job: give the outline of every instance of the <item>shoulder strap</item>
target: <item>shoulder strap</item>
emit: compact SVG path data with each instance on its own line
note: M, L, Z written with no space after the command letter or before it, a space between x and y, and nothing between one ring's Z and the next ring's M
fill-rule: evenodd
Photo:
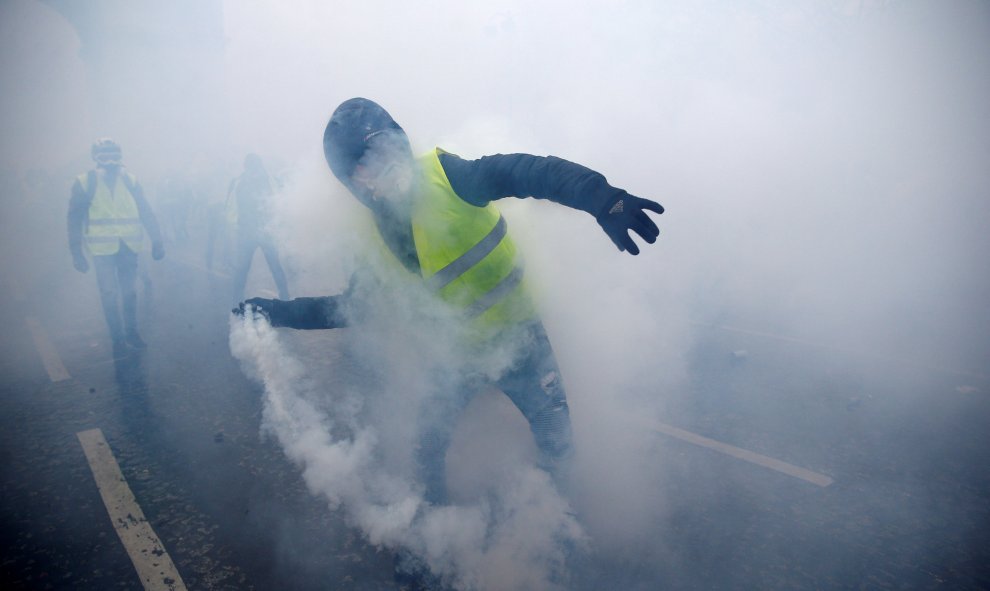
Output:
M87 203L91 203L95 195L97 180L97 172L94 170L89 170L87 173L85 192Z
M123 170L122 174L123 182L133 198L135 191L135 178L129 173Z

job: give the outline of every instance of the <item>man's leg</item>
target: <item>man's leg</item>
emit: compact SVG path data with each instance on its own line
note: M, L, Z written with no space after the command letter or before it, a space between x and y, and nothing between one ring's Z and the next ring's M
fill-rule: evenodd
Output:
M236 266L233 278L233 292L234 304L238 303L244 299L244 290L255 250L257 247L257 242L246 237L239 235L237 239L236 256Z
M124 335L118 301L118 284L117 280L115 255L105 255L103 256L93 256L92 259L99 290L102 307L112 342L115 356L124 350Z
M278 253L271 239L265 239L261 244L261 248L272 274L278 290L280 300L289 300L289 294L286 275L283 268L280 263Z
M446 479L446 456L457 421L476 390L471 384L462 383L455 386L440 389L441 393L424 402L419 412L418 423L419 440L415 455L419 478L425 486L424 500L434 505L442 505L448 502Z
M138 258L136 253L122 243L118 252L114 257L116 272L116 277L121 296L125 335L127 343L137 348L144 348L146 345L139 335L137 328L137 319L136 315L137 303L136 283Z
M559 487L568 489L569 466L573 456L572 430L566 396L558 365L542 323L536 322L528 329L529 345L517 363L496 383L520 410L528 422L541 456L541 463L553 476Z
M222 222L220 214L215 206L212 204L207 207L206 213L207 225L207 246L205 255L206 259L206 264L207 270L212 271L215 245L219 235Z

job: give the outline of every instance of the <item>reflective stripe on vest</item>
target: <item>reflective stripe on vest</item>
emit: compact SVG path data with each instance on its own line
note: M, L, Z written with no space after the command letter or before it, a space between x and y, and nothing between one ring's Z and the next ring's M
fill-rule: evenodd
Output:
M506 222L493 204L479 207L467 203L454 192L440 163L438 148L420 160L423 180L412 216L414 239L422 273L428 287L449 303L461 309L482 326L496 328L531 319L536 313L523 287L523 272L518 266L515 246L507 232Z
M439 291L455 279L463 274L482 260L494 250L505 236L507 231L507 224L501 214L495 227L479 242L461 256L438 271L427 280L428 287L434 291Z
M481 315L505 297L521 284L523 276L523 269L516 267L508 276L504 278L494 287L470 305L466 310L467 315L472 318L477 317Z
M135 181L132 176L127 183L122 175L130 174L122 170L118 175L113 188L108 187L102 174L97 174L94 191L88 212L88 217L84 237L87 248L92 255L99 256L113 255L118 252L121 240L134 252L140 251L143 240L143 227L140 220L136 202L128 187L134 185ZM84 188L88 183L87 175L81 175L79 179Z

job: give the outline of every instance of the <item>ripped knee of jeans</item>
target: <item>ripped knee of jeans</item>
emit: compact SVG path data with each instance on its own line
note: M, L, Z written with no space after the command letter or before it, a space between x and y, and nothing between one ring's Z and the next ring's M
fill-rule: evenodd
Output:
M557 397L561 389L560 384L561 382L559 372L552 370L542 376L540 380L540 385L545 394L552 397Z

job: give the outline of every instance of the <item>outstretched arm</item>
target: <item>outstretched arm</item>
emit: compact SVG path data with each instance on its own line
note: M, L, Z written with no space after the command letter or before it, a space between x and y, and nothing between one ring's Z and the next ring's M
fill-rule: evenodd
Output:
M660 231L645 210L661 214L665 210L659 203L633 196L621 189L611 186L601 174L581 165L553 156L542 157L526 154L499 154L483 157L477 160L465 160L453 154L440 153L440 161L453 189L462 199L474 205L483 206L490 201L509 196L545 199L592 214L619 249L638 255L639 248L629 235L629 230L634 231L649 243L654 243Z

